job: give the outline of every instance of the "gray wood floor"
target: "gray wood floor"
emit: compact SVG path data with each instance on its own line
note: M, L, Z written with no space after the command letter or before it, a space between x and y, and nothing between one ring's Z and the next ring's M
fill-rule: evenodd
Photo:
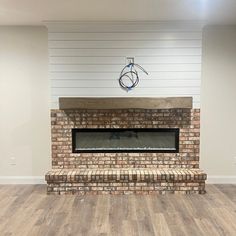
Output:
M137 196L133 195L125 196L110 196L106 195L100 196L50 196L46 195L46 186L42 185L0 185L0 235L18 235L22 236L27 235L33 236L38 235L42 236L51 235L105 235L138 235L142 236L155 235L177 235L181 236L188 235L204 235L209 236L225 235L236 236L236 185L207 185L207 194L203 195L174 195L152 196Z

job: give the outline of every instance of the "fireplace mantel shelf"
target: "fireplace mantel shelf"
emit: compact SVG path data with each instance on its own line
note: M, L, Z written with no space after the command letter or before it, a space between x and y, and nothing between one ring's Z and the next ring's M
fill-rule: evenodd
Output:
M151 97L108 97L69 97L59 97L59 108L62 109L166 109L185 108L192 109L192 97Z

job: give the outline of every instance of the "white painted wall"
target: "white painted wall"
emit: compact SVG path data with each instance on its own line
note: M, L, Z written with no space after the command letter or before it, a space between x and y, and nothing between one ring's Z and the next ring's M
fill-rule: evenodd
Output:
M52 108L58 108L58 98L62 96L74 96L125 97L133 96L154 97L193 96L194 107L200 108L201 58L202 32L202 25L196 23L152 22L110 22L88 23L83 23L48 23L49 33L50 70L52 102ZM126 57L135 57L135 62L141 65L149 72L149 76L140 73L140 82L138 86L128 93L120 88L118 81L120 73L126 62Z
M203 36L202 80L201 95L201 159L200 163L202 168L207 172L212 182L236 182L236 26L209 26L204 29Z
M34 176L36 182L38 176L43 176L50 167L50 119L49 108L50 94L48 72L48 62L47 29L44 27L6 27L2 26L0 29L0 181L10 182L8 177L4 180L4 176L21 176L21 182L25 180L25 176ZM16 160L11 160L12 156ZM35 180L30 179L32 183ZM12 181L15 181L14 177Z

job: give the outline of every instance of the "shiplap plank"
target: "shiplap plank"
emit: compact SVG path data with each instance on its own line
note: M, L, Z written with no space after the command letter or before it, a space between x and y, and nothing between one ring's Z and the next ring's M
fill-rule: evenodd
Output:
M123 69L124 65L75 65L61 64L59 65L50 65L50 71L53 72L81 72L104 72L102 71L111 72L116 72L118 73ZM145 71L146 69L149 73L153 72L164 71L200 71L201 69L201 64L166 64L152 65L149 64L145 65Z
M126 48L122 49L106 49L103 48L99 49L50 49L49 54L50 52L50 56L126 56L124 55L131 56L161 56L159 55L168 56L172 56L197 55L201 55L201 48L158 48L149 49L151 48L145 49Z
M114 73L104 71L100 73L96 72L68 72L51 72L50 76L53 81L53 79L62 80L66 80L64 79L73 80L81 79L88 80L96 80L98 84L100 80L113 80L113 79L118 77L120 73ZM192 80L199 79L200 81L201 73L202 72L188 72L184 71L174 72L167 71L163 71L161 72L152 72L151 75L151 79L155 79L157 80L162 79L183 80Z
M88 48L90 49L95 48L119 48L123 49L124 48L136 48L134 49L141 48L189 48L200 47L201 45L201 40L155 40L149 41L145 40L141 41L131 41L133 40L127 41L106 41L108 40L100 41L69 41L63 40L65 41L49 41L49 48L71 48L75 49Z
M113 40L118 41L116 40L125 41L131 41L129 40L135 41L146 40L144 41L155 40L162 40L166 41L171 40L201 40L202 38L201 31L197 32L188 31L178 32L147 32L149 33L143 32L134 32L130 31L128 32L121 32L105 33L97 32L99 33L89 32L79 32L75 33L73 32L69 32L55 33L49 32L49 42L52 41L58 41L63 40L63 41L67 40L68 41L73 40L71 41L78 40L93 40L99 42L97 41L104 40Z
M181 56L176 55L178 56L151 56L143 57L141 56L135 57L135 62L143 65L146 64L185 64L185 65L197 63L201 64L201 56L197 55Z
M95 87L78 88L65 88L67 87L61 88L52 88L51 91L52 95L58 95L66 97L67 96L88 96L88 94L93 94L93 96L98 96L106 94L116 96L114 95L124 94L128 93L117 86L116 88L107 88L109 87L104 88L104 87L99 89L95 84ZM181 87L175 88L169 87L161 88L157 87L155 88L151 87L147 88L136 87L130 94L135 95L148 94L159 95L163 95L163 96L169 93L169 94L182 95L195 94L195 95L200 93L200 88L198 87Z
M143 22L134 21L136 22L56 22L58 23L52 22L47 22L47 26L50 32L88 32L161 32L165 32L194 31L198 32L201 31L203 24L198 22L172 22L168 21L164 22L153 22L149 21L147 22L141 21Z
M85 64L92 65L112 65L116 64L119 65L123 64L124 66L125 62L126 64L125 57L119 56L121 57L106 57L102 56L98 57L90 56L87 57L75 56L68 57L70 56L66 57L51 57L50 60L50 64L72 64L77 64L81 65Z
M107 88L105 87L112 88L110 87L115 88L118 86L118 79L106 80L99 80L99 83L96 83L96 81L92 80L80 80L82 79L74 80L70 80L66 79L64 80L52 80L51 84L53 88L61 88L88 87L93 87L95 83L96 85L97 88ZM154 80L150 80L150 79L146 77L147 78L141 78L139 84L139 86L143 88L154 87L158 85L159 89L161 87L170 87L174 88L183 87L199 87L200 85L200 80L157 80L159 81Z
M89 57L73 56L69 57L51 57L50 60L50 64L77 64L84 65L82 64L97 65L102 65L100 64L109 65L125 65L126 61L126 58L121 56L115 57L103 57L105 56L97 57ZM143 57L137 57L139 56L135 57L135 62L143 65L150 64L186 64L201 63L201 56L157 56L149 57L151 56Z

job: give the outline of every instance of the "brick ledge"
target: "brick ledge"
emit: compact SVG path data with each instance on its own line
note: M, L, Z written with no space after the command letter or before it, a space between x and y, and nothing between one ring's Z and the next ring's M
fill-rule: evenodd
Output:
M129 169L59 169L61 170L55 169L50 171L46 174L45 178L48 183L61 183L92 182L100 183L111 182L170 182L203 182L206 180L207 176L202 170L198 169L179 169L175 168L165 169L151 169L147 168L143 169L137 168L131 168Z

